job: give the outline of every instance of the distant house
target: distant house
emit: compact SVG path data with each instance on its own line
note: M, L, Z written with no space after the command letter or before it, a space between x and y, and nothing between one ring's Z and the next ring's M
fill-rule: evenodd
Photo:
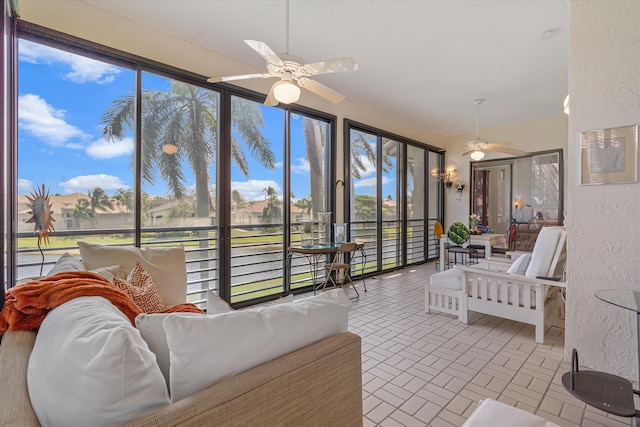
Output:
M87 208L88 219L77 221L73 214L79 200L83 199L89 202L90 198L88 195L80 193L74 193L67 195L50 195L50 200L54 221L54 226L56 231L69 230L86 229L101 228L123 228L132 226L132 213L125 207L114 204L113 209L98 209L92 213L91 208ZM30 203L26 194L18 194L18 232L24 232L33 231L34 227L34 223L26 223L32 217L31 208L27 205Z
M237 208L232 211L232 224L263 224L262 215L263 217L263 212L269 201L265 199L266 200L252 201L248 202L241 207ZM290 206L291 222L298 222L303 219L309 219L310 215L302 209L292 204ZM235 204L231 207L234 208Z

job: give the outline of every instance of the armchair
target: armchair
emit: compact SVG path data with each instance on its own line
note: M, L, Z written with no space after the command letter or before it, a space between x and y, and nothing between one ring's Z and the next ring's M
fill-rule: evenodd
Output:
M452 269L432 275L429 282L425 287L425 312L433 310L457 315L461 322L467 323L469 310L535 325L535 339L539 344L544 342L544 326L545 304L550 288L566 288L566 283L561 281L566 253L566 230L562 227L546 227L541 230L527 265L522 262L527 256L511 264L503 262L485 262L477 266L456 266ZM558 318L557 294L553 298L551 319L554 324Z

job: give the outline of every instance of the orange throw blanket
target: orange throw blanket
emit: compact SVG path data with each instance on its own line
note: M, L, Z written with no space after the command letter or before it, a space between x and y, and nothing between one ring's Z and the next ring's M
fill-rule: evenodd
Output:
M125 314L132 324L135 324L135 317L142 311L125 292L121 290L99 275L85 271L75 271L71 272L63 272L6 290L4 307L0 315L0 335L8 330L14 331L37 330L49 311L75 298L85 296L99 296L107 299ZM192 304L186 303L172 307L164 312L190 312L205 313Z

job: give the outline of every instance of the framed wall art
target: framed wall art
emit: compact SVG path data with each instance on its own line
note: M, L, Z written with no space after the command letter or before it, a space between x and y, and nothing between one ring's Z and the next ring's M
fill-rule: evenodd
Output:
M581 185L587 185L628 183L634 183L638 181L638 125L629 126L585 132L581 133L580 141L581 151Z

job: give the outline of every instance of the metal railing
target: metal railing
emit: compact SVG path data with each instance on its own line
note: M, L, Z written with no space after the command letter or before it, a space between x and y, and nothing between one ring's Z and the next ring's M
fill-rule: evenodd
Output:
M291 290L311 288L313 276L308 260L300 256L292 256L288 267L287 263L282 224L231 225L231 302L236 303L281 294L285 291L285 275L289 266L289 280ZM211 226L183 228L144 228L141 235L141 247L184 246L187 272L187 300L200 306L206 305L208 290L219 290L219 253L217 229ZM77 241L82 240L97 244L132 247L134 243L134 231L129 229L78 230L56 231L50 235L51 245L42 247L42 256L35 244L35 238L33 232L22 232L17 235L18 246L16 263L17 277L21 279L45 275L63 253L68 252L75 256L79 256ZM354 263L353 277L378 271L377 227L375 222L351 222L351 240L364 244L364 254L357 254ZM429 220L428 233L424 232L423 219L408 220L407 263L421 262L436 257L432 228L435 220ZM401 222L393 220L383 222L383 239L381 243L382 271L401 266ZM330 260L330 255L320 257L315 274L316 284L324 282L326 274L324 264ZM300 223L291 223L290 245L301 245ZM428 252L425 259L424 240L428 236L429 241Z

